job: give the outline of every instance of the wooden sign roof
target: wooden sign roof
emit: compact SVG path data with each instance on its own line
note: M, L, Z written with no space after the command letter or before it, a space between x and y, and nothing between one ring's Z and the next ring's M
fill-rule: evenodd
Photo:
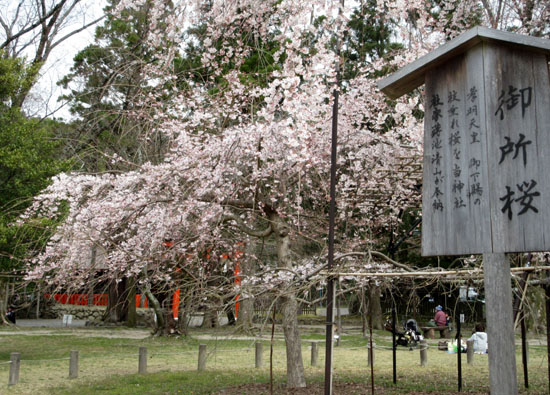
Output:
M518 46L532 51L545 53L550 56L550 40L501 31L478 26L471 29L433 51L397 71L393 74L379 81L378 86L385 94L392 98L397 98L411 91L424 83L426 73L446 62L452 58L465 52L482 41L487 42L498 42L507 44L513 46Z

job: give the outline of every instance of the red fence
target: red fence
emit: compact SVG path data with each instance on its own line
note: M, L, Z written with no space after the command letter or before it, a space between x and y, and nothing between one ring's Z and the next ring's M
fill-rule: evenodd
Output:
M88 294L58 294L53 294L54 299L61 304L80 305L88 305ZM92 305L102 306L106 306L108 303L108 294L93 294ZM141 302L141 295L139 293L136 297L136 307L139 307ZM144 300L143 307L148 307L147 298L144 296ZM44 294L44 298L51 298L53 296L51 294Z

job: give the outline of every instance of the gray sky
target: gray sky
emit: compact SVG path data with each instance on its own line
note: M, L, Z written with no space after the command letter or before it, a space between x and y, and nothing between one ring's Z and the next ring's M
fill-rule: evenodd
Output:
M70 71L73 61L74 56L88 45L93 42L95 30L95 25L71 37L57 47L53 49L46 63L41 70L41 77L31 92L31 97L28 98L25 104L25 110L29 115L54 117L68 120L70 116L68 107L62 103L58 101L59 96L63 94L61 87L57 86L57 82ZM95 0L86 12L86 20L91 21L103 14L102 8L107 4L107 0ZM74 24L66 27L66 31L70 31L82 24L82 19L74 20Z

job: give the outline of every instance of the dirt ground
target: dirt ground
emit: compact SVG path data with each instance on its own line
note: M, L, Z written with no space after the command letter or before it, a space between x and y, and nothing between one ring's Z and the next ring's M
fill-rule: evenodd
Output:
M0 332L2 336L18 335L35 336L39 335L44 336L66 336L75 335L83 337L94 337L117 338L143 339L151 336L151 331L147 329L124 329L116 328L112 329L108 328L104 328L98 329L99 328L87 329L82 328L74 329L61 329L57 328L53 329L39 329L17 328L17 329Z

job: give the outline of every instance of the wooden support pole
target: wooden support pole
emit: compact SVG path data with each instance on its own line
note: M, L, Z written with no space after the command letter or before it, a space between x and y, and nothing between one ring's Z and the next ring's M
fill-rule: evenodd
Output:
M198 368L199 371L204 371L206 368L206 356L207 358L206 349L206 344L199 344L198 366Z
M508 257L503 253L488 253L483 255L484 276L486 300L488 341L490 345L489 360L490 389L493 394L505 395L518 393L517 384L514 329L513 331L513 318L510 263Z
M368 365L366 366L373 366L374 360L374 344L369 343L368 348Z
M263 347L263 343L259 342L256 342L255 345L255 367L257 368L261 368L262 366L262 359Z
M139 358L138 373L141 374L146 374L147 372L147 348L145 347L139 347Z
M340 298L336 296L336 306L337 320L337 324L335 333L336 337L336 346L339 347L341 338L342 328L341 312L340 303ZM337 291L339 288L341 292L341 279L339 276L337 284Z
M317 366L318 362L318 343L316 342L311 342L311 366Z
M36 319L39 319L40 317L40 301L41 297L40 284L39 282L37 285L37 296L36 315Z
M473 364L474 358L474 341L472 340L468 340L466 341L467 345L467 364L469 365Z
M524 379L524 386L526 389L529 388L528 369L528 354L527 356L528 345L526 337L527 337L527 333L525 321L525 316L524 307L522 307L521 313L521 320L520 324L521 328L521 332L522 354L522 360Z
M70 353L69 374L69 378L76 378L78 377L79 357L79 351L73 350Z
M393 377L393 383L395 384L397 383L396 362L396 350L397 346L396 339L396 319L397 321L396 314L396 308L394 304L392 307L392 355Z
M428 361L427 358L427 346L428 348L427 342L424 338L423 340L420 340L420 365L422 366L426 366Z
M462 352L461 341L461 308L459 302L458 307L458 316L456 321L457 335L456 333L457 349L457 372L458 376L457 381L458 392L461 392L462 388L462 361L461 357Z
M10 363L9 380L8 385L10 386L15 385L17 384L19 379L20 361L21 354L17 352L14 352L10 354L10 359L11 365Z

